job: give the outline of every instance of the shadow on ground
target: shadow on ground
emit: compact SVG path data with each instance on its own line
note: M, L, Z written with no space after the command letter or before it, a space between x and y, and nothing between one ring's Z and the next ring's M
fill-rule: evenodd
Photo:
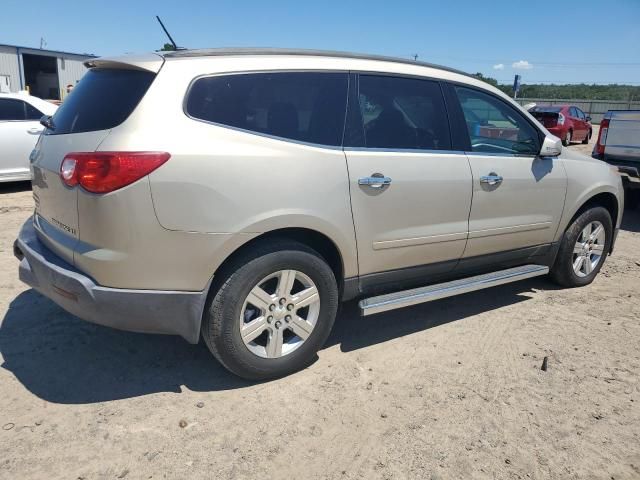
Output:
M0 183L0 195L21 192L31 190L31 181L22 181L20 182L6 182Z
M193 391L215 391L242 388L253 384L229 373L214 359L203 344L191 345L177 337L128 333L86 323L67 313L33 290L28 290L13 300L0 326L0 352L4 361L2 367L12 373L32 393L47 401L66 404L83 404L135 397L160 392L180 392L183 385ZM341 351L352 351L455 321L480 313L527 300L531 288L547 289L553 287L545 280L531 280L486 291L469 294L464 297L453 298L365 318L359 317L356 302L345 303L326 346L340 345Z

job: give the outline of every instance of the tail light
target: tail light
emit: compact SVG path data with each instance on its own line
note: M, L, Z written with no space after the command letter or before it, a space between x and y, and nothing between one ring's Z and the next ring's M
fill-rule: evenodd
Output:
M609 125L610 120L606 118L601 121L598 139L594 151L599 155L604 155Z
M170 158L170 154L165 152L74 152L67 154L64 158L60 168L60 177L65 184L71 187L79 185L89 192L96 193L106 193L114 191L128 185L149 174L163 164Z
M558 125L564 125L565 120L565 116L561 113L558 113L558 117L557 122Z

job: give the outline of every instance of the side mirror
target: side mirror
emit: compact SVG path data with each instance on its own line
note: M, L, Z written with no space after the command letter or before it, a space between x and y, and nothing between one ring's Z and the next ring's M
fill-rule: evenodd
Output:
M586 115L586 120L587 122L591 122L592 118L593 117L587 116Z
M562 151L562 143L560 139L552 135L547 135L544 140L539 154L542 157L555 157L560 155Z

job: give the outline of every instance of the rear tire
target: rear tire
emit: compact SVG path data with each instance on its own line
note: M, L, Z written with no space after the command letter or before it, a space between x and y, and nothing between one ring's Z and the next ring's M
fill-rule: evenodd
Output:
M562 142L564 146L568 146L571 144L572 136L572 131L570 130L569 129L565 135L565 137Z
M552 279L561 286L568 287L577 287L590 284L599 272L611 247L612 235L612 221L609 212L603 207L597 206L584 211L575 219L565 232L554 264L550 274ZM600 226L602 230L596 230Z
M592 136L592 130L589 130L585 138L582 142L582 144L588 144Z
M302 244L284 239L275 239L257 246L238 258L221 273L217 275L221 282L212 292L203 320L202 335L206 345L223 366L240 377L253 380L262 380L280 377L297 371L309 365L316 357L316 353L325 343L333 326L338 306L338 287L333 271L318 253Z

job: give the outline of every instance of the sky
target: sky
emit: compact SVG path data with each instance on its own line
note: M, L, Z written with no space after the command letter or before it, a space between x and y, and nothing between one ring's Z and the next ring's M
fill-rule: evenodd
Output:
M179 46L197 48L236 46L306 48L359 52L410 58L417 54L418 59L496 78L502 83L512 83L514 74L522 75L523 83L620 83L640 85L640 0L403 0L229 1L177 0L39 1L0 0L0 43L38 48L43 37L47 49L96 54L101 56L158 50L167 40L154 15L159 15Z

